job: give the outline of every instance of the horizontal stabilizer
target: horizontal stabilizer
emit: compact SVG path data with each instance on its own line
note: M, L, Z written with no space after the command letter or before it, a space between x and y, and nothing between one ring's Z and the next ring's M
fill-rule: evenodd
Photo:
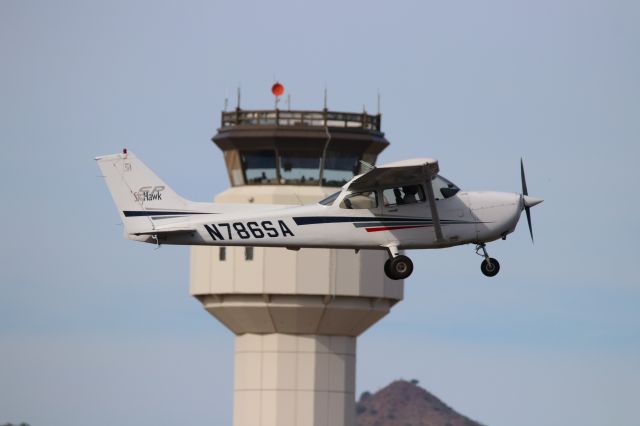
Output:
M161 229L151 231L141 232L135 233L135 235L156 235L154 236L170 235L189 234L195 232L195 228L191 227L185 227L183 228Z

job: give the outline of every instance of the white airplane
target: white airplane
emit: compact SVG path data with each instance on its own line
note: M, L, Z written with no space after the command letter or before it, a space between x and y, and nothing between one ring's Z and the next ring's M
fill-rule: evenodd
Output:
M392 279L406 279L413 271L413 262L399 251L407 249L445 248L465 244L476 244L476 253L484 257L481 267L482 274L491 277L499 273L500 263L487 254L486 243L502 238L514 231L524 209L533 241L530 209L544 200L528 196L523 165L521 161L522 194L495 192L465 192L439 174L438 161L428 158L417 158L374 167L365 164L366 172L355 177L335 193L315 204L299 206L284 205L200 203L186 200L177 194L134 155L125 150L121 153L96 158L124 225L125 238L155 244L284 247L290 249L313 248L372 249L386 250L390 256L384 265L385 274Z

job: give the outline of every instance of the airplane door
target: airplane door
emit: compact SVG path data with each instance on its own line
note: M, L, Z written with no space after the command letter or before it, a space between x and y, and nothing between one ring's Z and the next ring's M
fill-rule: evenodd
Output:
M416 184L383 189L382 192L382 203L383 215L395 217L410 217L424 219L430 216L428 205L422 185Z

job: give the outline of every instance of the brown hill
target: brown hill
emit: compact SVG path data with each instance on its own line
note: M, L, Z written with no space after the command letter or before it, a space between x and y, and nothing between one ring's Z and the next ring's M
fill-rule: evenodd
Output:
M356 405L358 426L482 426L481 424L458 413L424 389L418 386L416 380L410 381L399 380L393 382L384 388L373 394L367 392L363 393Z

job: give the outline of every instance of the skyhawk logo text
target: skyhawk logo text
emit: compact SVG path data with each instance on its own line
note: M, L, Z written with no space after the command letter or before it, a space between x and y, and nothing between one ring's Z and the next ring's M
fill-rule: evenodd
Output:
M163 186L156 186L154 187L149 186L145 187L141 187L138 191L133 193L134 199L136 202L153 201L158 200L162 200L162 191L166 188Z

